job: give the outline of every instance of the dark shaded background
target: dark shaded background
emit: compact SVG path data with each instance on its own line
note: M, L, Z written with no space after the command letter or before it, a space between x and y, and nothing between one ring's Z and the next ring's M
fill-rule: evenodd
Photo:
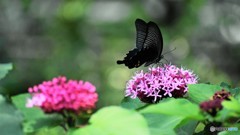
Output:
M101 0L96 1L86 0L0 0L0 63L13 62L14 66L14 70L3 80L1 80L2 91L11 91L12 95L26 92L28 87L60 75L64 75L72 79L80 79L91 82L96 85L99 95L99 107L114 104L119 104L124 95L125 84L130 78L136 70L130 70L123 66L116 64L116 60L123 58L128 50L135 46L135 29L134 22L136 18L141 18L147 21L153 21L157 23L162 31L164 40L164 52L177 48L174 52L166 54L165 58L172 63L181 66L191 69L199 76L201 82L219 83L224 81L234 85L239 85L240 63L240 1L236 0L214 0L210 1L204 0L135 0L131 1ZM141 67L140 69L146 70L148 68Z

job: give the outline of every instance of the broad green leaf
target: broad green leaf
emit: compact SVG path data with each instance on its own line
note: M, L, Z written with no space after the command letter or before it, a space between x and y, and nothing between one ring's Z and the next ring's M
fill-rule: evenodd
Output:
M137 112L133 110L129 110L119 107L112 106L110 107L106 107L93 114L89 121L91 125L76 130L71 134L75 134L94 135L145 135L149 135L149 132L146 120L145 121L144 117Z
M5 77L10 70L12 70L12 64L10 63L6 63L8 64L0 64L0 80Z
M140 111L142 113L152 113L163 114L176 116L193 119L198 120L202 120L205 118L200 114L200 110L198 105L194 104L189 101L185 99L176 99L172 98L162 103L154 104L156 105L151 105L145 108Z
M194 102L198 104L204 101L209 100L211 99L215 92L220 90L223 88L218 85L202 84L192 84L188 85L188 91L189 99Z
M21 110L25 117L24 119L26 120L30 120L35 119L40 117L44 117L45 115L42 111L41 109L37 108L27 108L26 105L27 99L31 98L30 94L22 94L14 96L11 97L13 102L18 109Z
M0 97L0 121L1 119L0 126L0 134L3 135L23 135L22 125L22 117L21 113L17 110L16 109L13 105L7 102L1 94Z
M30 95L28 94L19 94L21 95L14 96L13 95L12 100L16 107L23 113L25 122L24 123L24 131L27 132L34 132L34 131L47 126L49 127L53 127L59 125L62 120L62 119L59 115L55 114L46 114L40 109L35 107L33 108L27 108L26 105L27 98L30 98Z
M143 114L143 116L144 116L148 123L149 128L151 135L162 135L167 134L165 135L169 134L173 135L176 134L174 130L174 128L185 118L177 116L173 116L161 114Z
M134 99L133 99L129 97L126 97L122 100L121 105L123 108L132 109L137 109L142 107L146 105L146 104L139 100L138 98Z

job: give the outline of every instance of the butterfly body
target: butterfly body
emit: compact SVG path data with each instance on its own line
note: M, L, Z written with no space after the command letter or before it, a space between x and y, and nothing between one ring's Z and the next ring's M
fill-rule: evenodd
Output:
M146 22L140 19L136 19L135 24L137 33L136 44L136 48L128 52L122 61L117 61L117 64L124 64L129 68L137 68L144 64L145 62L145 66L148 66L154 63L157 63L164 57L161 55L163 47L163 42L162 35L159 28L158 27L155 23L150 21L151 22L146 23Z

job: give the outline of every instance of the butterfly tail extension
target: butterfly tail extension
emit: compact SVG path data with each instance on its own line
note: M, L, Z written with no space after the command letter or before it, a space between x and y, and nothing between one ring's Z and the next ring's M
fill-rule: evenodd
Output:
M126 54L126 57L124 57L124 60L119 60L118 59L117 64L125 64L128 68L130 66L131 68L131 60L133 56L137 54L138 50L139 49L134 48L136 49L134 49L130 51Z
M123 60L119 60L118 59L117 64L124 64L125 61Z

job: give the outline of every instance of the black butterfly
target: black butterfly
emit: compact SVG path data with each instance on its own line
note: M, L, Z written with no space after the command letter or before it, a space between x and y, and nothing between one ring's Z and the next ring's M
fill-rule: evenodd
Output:
M146 23L146 22L140 19L136 19L135 24L137 33L136 44L136 48L128 52L122 61L117 61L117 64L125 64L129 69L133 68L137 68L143 64L145 63L144 67L145 66L149 66L151 64L159 62L163 57L161 53L162 53L163 45L163 40L162 35L159 28L158 27L155 23L150 21L151 22Z

